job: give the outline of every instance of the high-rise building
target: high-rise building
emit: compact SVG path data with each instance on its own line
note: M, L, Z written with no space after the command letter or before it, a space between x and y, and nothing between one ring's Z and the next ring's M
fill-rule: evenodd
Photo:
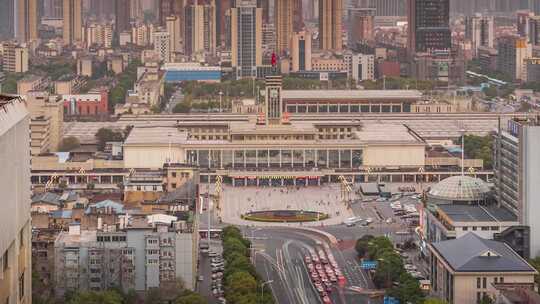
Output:
M373 40L374 21L375 9L369 8L348 8L348 45L351 49L358 41L369 41Z
M0 39L12 39L15 35L15 0L0 0Z
M38 0L17 0L17 22L15 30L15 38L20 42L27 42L38 38Z
M255 0L236 0L236 7L231 9L231 43L232 65L236 70L236 78L257 77L257 67L262 65L262 9L257 7Z
M168 33L169 31L171 41L170 42L171 52L173 53L180 52L181 50L182 41L180 29L181 29L181 21L179 16L170 16L166 18L166 28Z
M70 45L82 41L82 0L63 0L63 41L65 45Z
M376 9L375 16L406 16L406 0L358 0L357 8L372 8Z
M91 23L85 27L85 38L84 36L85 43L88 48L93 45L108 48L112 47L113 32L113 28L112 24L106 23L100 24L102 23Z
M115 29L116 33L119 33L127 31L131 28L130 24L131 18L131 0L115 0Z
M292 33L293 33L293 19L298 16L294 16L294 4L295 0L275 0L274 5L274 11L276 42L276 53L281 55L290 50Z
M158 56L159 60L165 62L170 62L171 60L170 34L168 32L164 31L156 31L158 32L154 32L152 38L153 38L154 50Z
M312 36L310 32L304 31L293 34L292 41L291 51L292 55L292 72L303 71L312 71L311 59L312 61Z
M147 46L152 43L152 39L154 30L154 26L151 24L140 24L133 27L132 26L132 30L131 34L132 34L131 40L133 44L140 46Z
M270 23L270 0L257 0L257 7L262 9L263 15L263 24L266 23ZM274 0L274 6L276 5L276 1L278 0Z
M0 95L0 145L0 159L2 159L2 170L0 170L0 190L2 194L1 207L5 212L0 213L0 221L1 225L0 236L0 303L31 303L31 229L30 206L31 189L30 178L30 158L29 115L23 100L9 96Z
M323 50L342 50L342 22L343 0L319 0L319 47Z
M465 37L471 41L473 56L477 57L479 47L485 47L494 48L494 20L493 16L484 16L477 14L471 17L466 17L466 24Z
M439 50L450 49L451 45L451 31L449 25L449 0L409 0L408 5L408 48L409 54L413 54L417 52L426 52L434 50Z
M229 11L234 5L234 0L221 0L216 2L216 37L218 45L225 45L226 38L227 34L226 27L227 19L227 15Z
M50 18L62 18L62 0L43 0L43 9L44 7L43 13L43 17Z
M530 18L534 16L534 13L528 10L523 10L516 12L517 22L517 30L518 34L522 37L526 37L528 33L529 28L529 24Z
M302 0L293 0L293 17L294 15L293 24L293 31L296 32L302 31L304 28L303 9Z
M3 53L2 51L3 65L3 71L7 72L18 73L23 73L28 71L28 48L11 42L7 42L2 45Z
M516 214L520 223L530 228L530 257L540 256L540 222L536 219L540 211L540 206L537 201L540 194L538 186L540 182L540 160L538 156L540 152L540 122L537 117L531 120L509 120L507 126L500 126L496 136L494 158L495 187L499 204L507 208Z
M532 16L529 21L527 34L528 42L529 43L533 46L540 46L540 16Z
M199 53L215 54L216 46L216 15L215 6L211 4L209 5L204 5L194 4L185 6L184 17L184 51L185 55L190 56Z
M497 65L497 70L505 73L515 79L526 80L526 72L524 60L528 58L532 57L532 46L528 43L526 38L510 36L499 37L497 46L498 50Z
M166 17L173 15L180 16L182 20L184 6L186 5L185 0L158 0L158 20L160 25L165 26L166 21Z

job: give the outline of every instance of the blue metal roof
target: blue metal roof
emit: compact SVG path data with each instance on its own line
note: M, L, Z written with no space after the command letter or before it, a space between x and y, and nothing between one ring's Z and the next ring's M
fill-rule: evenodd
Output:
M107 208L107 207L111 208L116 212L114 213L120 214L124 212L124 205L120 203L115 202L111 200L105 200L103 201L89 205L85 212L87 214L91 212L91 208L102 209Z

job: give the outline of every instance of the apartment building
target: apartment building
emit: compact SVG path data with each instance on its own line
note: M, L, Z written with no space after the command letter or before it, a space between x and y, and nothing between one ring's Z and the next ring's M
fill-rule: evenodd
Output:
M31 249L30 188L30 178L29 129L30 117L23 100L12 96L0 95L0 158L2 162L2 170L0 170L0 189L2 196L0 203L1 210L8 211L0 213L0 303L14 304L25 303L31 303Z

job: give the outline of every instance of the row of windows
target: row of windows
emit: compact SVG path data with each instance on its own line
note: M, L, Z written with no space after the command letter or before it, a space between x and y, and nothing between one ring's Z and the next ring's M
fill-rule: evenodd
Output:
M97 242L125 242L126 240L126 236L97 236Z
M472 231L477 231L477 230L479 227L481 231L490 231L488 230L494 231L498 231L499 229L499 227L497 226L485 226L481 227L473 226L471 228ZM467 226L462 227L463 232L464 231L468 231L469 229L468 225Z

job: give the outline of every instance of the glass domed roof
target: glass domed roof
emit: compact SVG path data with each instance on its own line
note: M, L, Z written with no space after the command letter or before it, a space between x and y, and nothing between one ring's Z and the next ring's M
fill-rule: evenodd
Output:
M481 179L468 176L454 176L445 179L432 187L428 194L428 196L439 199L458 201L476 201L485 199L490 190L489 186Z

